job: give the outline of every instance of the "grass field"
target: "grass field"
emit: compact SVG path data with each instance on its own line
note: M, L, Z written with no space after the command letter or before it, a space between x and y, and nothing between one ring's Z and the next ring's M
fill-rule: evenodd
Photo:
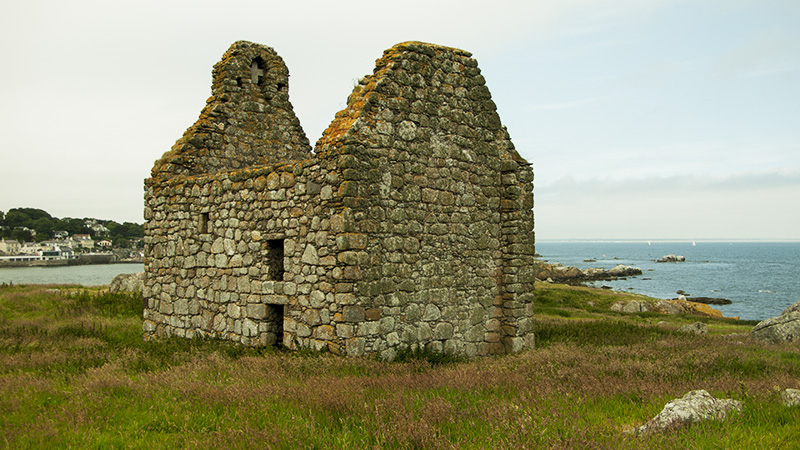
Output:
M142 297L60 286L0 286L0 448L172 449L177 448L622 448L796 448L800 439L800 407L782 407L779 395L784 388L800 388L800 344L777 346L751 342L746 336L753 323L705 319L710 335L699 337L676 333L677 328L698 318L648 314L625 315L608 312L609 304L631 295L578 287L537 284L537 349L517 355L468 361L424 355L410 355L401 363L319 354L285 353L271 349L250 349L224 342L174 339L144 343L141 331ZM725 421L705 423L660 435L637 437L625 433L655 416L666 402L695 389L707 389L713 396L744 401L744 410Z

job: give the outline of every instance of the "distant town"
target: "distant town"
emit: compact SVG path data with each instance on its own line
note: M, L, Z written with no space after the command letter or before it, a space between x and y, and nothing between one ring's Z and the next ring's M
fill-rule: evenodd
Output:
M142 225L128 222L120 223L110 220L66 218L61 219L53 217L45 211L33 208L13 208L6 212L0 211L0 267L18 266L90 264L124 262L143 262L143 238L144 234Z

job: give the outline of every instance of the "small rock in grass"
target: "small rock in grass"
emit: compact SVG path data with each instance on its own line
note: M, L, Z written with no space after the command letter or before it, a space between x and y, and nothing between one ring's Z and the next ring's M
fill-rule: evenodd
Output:
M706 324L701 322L696 322L690 325L686 325L678 329L679 332L684 333L698 335L706 335L708 332L708 328Z
M688 393L681 398L668 402L660 413L644 425L638 428L638 434L644 434L674 429L707 420L721 420L727 417L728 412L742 410L742 402L731 399L716 399L704 390L696 390Z
M796 389L785 389L781 394L781 398L784 406L800 406L800 390Z

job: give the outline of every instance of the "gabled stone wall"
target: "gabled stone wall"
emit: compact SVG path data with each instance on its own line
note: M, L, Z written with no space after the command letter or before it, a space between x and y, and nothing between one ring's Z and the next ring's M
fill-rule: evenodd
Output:
M533 346L533 259L532 170L515 151L475 61L465 51L409 41L389 49L377 63L374 73L361 81L316 146L316 155L290 152L305 136L287 136L284 148L269 141L261 147L287 149L283 163L251 163L250 156L233 156L230 162L201 151L199 177L175 162L194 152L180 142L194 142L197 129L220 127L204 115L185 135L157 164L146 183L146 335L214 336L259 346L282 342L286 347L324 349L348 355L378 354L390 360L402 347L420 347L472 356L520 351ZM215 85L232 86L231 76L222 77L220 66L251 67L259 45L236 43L226 56L237 46L252 50L215 66ZM275 279L277 242L283 246L283 272ZM242 130L268 126L234 121ZM263 121L263 116L246 116L248 120Z
M317 144L319 156L343 154L342 204L354 210L355 227L370 237L367 247L360 253L362 277L356 285L358 304L380 311L380 317L394 317L394 327L383 327L357 343L368 351L383 351L399 342L429 344L433 349L475 355L515 351L532 345L533 334L532 305L533 274L528 261L533 257L532 172L527 163L517 154L498 116L476 61L465 51L409 41L387 50L377 64L373 74L363 78L348 100L348 108L340 112Z
M153 176L196 175L244 168L249 166L296 161L311 157L311 148L288 99L288 71L282 59L271 48L244 41L240 41L233 44L213 70L212 94L197 121L155 165L152 171Z

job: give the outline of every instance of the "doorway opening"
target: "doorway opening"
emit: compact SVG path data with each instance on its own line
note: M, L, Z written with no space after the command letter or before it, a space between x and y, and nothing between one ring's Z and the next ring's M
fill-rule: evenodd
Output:
M267 333L265 345L279 347L283 345L284 304L266 304L266 315L264 319L267 325L266 333Z

